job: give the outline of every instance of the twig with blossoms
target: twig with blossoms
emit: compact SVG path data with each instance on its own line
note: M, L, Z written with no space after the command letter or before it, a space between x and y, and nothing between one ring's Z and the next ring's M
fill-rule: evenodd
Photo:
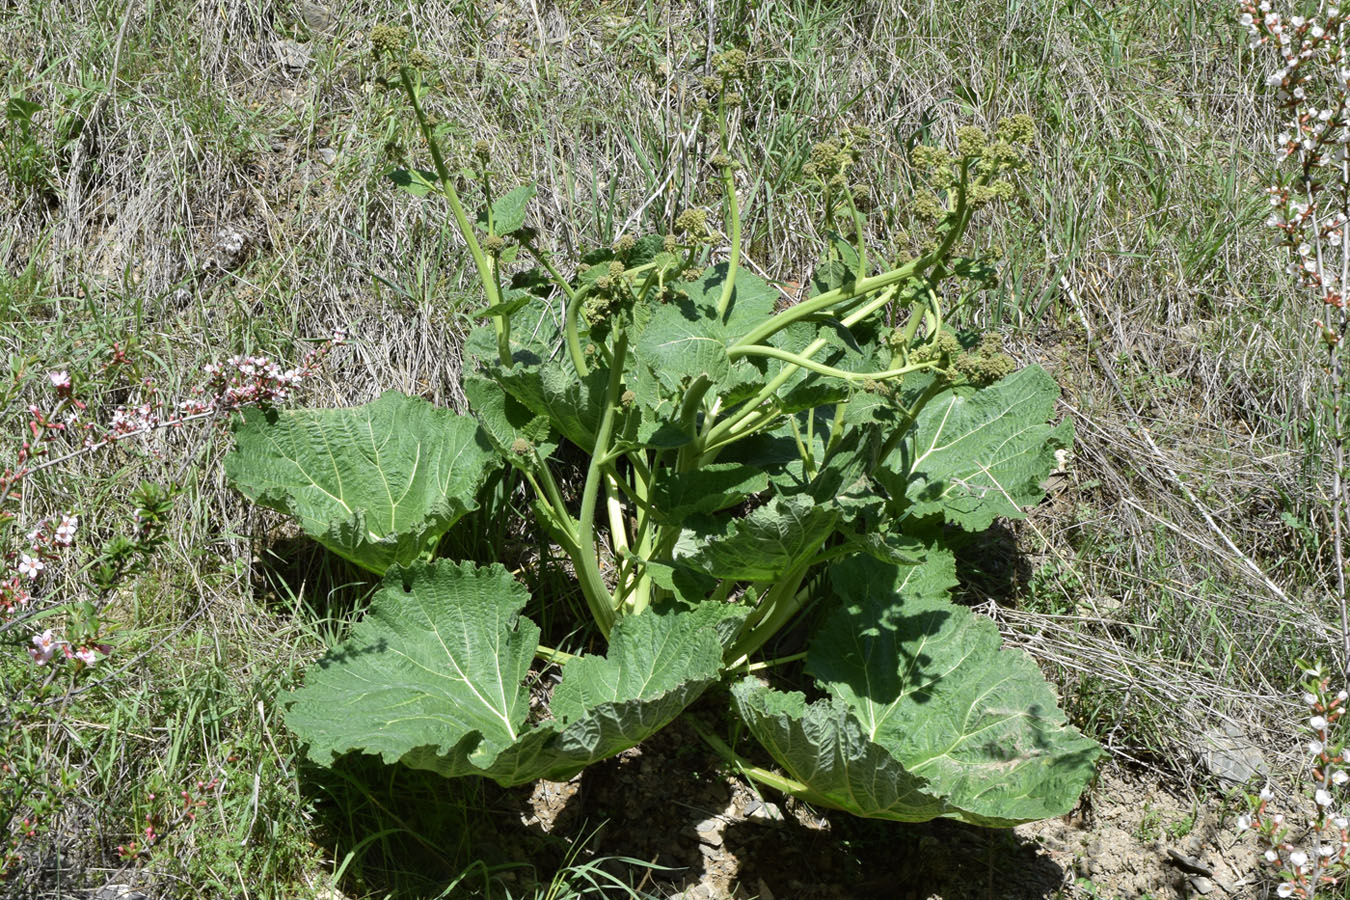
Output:
M1318 296L1323 311L1312 319L1325 349L1332 422L1326 431L1332 458L1331 484L1332 542L1335 564L1335 597L1340 619L1342 676L1350 675L1350 599L1344 541L1350 530L1350 481L1346 474L1347 452L1343 409L1346 392L1346 369L1342 350L1350 323L1346 305L1350 292L1350 162L1350 55L1350 22L1336 2L1322 2L1317 16L1284 15L1268 0L1241 4L1240 22L1248 31L1252 48L1269 47L1277 54L1280 66L1265 79L1278 107L1290 115L1287 126L1276 138L1276 159L1287 166L1281 180L1267 190L1273 210L1266 224L1280 231L1282 242L1292 254L1287 270Z
M1350 780L1350 760L1345 746L1338 738L1337 724L1344 715L1349 694L1344 689L1330 695L1331 679L1318 668L1304 670L1307 680L1302 698L1311 713L1306 723L1313 733L1305 748L1311 761L1312 798L1316 812L1314 820L1304 833L1298 835L1283 813L1272 813L1269 808L1275 796L1268 785L1252 800L1250 812L1238 818L1239 830L1254 829L1263 848L1262 860L1278 880L1276 895L1282 898L1292 897L1313 900L1320 889L1338 886L1350 872L1350 822L1343 813L1336 811L1342 790Z

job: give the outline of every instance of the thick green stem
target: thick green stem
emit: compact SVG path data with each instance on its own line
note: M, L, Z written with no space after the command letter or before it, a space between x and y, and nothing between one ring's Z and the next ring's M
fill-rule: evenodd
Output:
M747 628L741 634L726 655L731 668L745 665L753 654L796 615L809 598L799 589L811 567L812 560L808 558L777 581L766 594L760 605L757 618L753 617Z
M537 645L535 653L536 657L550 663L563 665L581 657L543 645Z
M600 571L595 539L595 517L601 485L605 478L605 458L609 452L622 391L623 370L627 349L627 332L617 327L614 340L613 355L603 414L592 453L584 487L579 518L580 538L579 543L580 555L574 561L580 581L593 615L603 634L608 637L616 615L614 600L605 584Z
M746 428L748 422L770 418L777 413L760 410L761 405L775 397L778 391L798 370L796 363L791 363L752 398L740 407L739 412L724 420L699 438L700 451L705 453L716 450L722 443L736 439ZM856 324L891 302L898 291L898 286L893 285L843 319L841 324L846 328ZM828 344L825 338L818 338L797 355L808 360ZM744 342L739 342L729 349L729 353L739 349Z

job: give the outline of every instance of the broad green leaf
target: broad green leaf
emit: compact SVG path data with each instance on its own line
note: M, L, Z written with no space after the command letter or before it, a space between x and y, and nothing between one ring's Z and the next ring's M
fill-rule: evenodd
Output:
M956 580L953 556L944 550L929 550L917 565L891 565L861 555L832 566L830 577L841 604L811 641L806 669L831 696L810 706L767 697L768 687L742 688L736 695L741 714L783 767L822 801L854 813L904 821L920 821L940 815L987 826L1007 826L1069 812L1090 778L1101 748L1068 725L1053 692L1028 654L1003 648L995 623L947 600L946 594ZM886 781L870 786L866 775L881 763L888 756ZM899 793L889 782L898 777L896 767L907 777Z
M768 489L769 477L759 468L738 463L714 463L686 473L672 473L665 476L652 490L651 504L653 518L660 523L677 523L690 516L711 514L739 503L751 495Z
M380 574L394 564L411 562L444 534L462 515L476 507L475 494L498 460L475 420L395 392L387 392L374 402L356 408L284 411L246 410L235 430L236 447L225 459L225 472L236 488L256 502L296 517L306 534L355 564Z
M756 739L789 775L809 788L803 799L865 817L919 822L945 815L950 809L938 798L925 791L926 781L903 768L885 749L870 741L845 705L836 700L821 700L809 705L801 692L782 693L768 688L751 677L731 686L734 705Z
M786 498L778 498L727 525L706 529L691 527L682 533L676 549L676 562L716 578L752 581L772 581L816 554L833 530L839 514L834 510L817 505L804 495Z
M422 198L433 192L438 191L438 176L432 171L413 169L394 169L387 173L387 177L394 183L397 188L418 198Z
M608 373L598 368L579 378L568 359L531 365L518 364L508 371L493 366L492 375L497 384L534 413L547 417L556 430L579 447L592 447L603 411L608 379Z
M727 376L731 368L726 349L726 336L720 323L698 314L697 310L675 305L663 305L656 309L633 348L634 356L649 368L663 386L669 390L679 389L704 374L715 383Z
M536 195L536 184L530 183L515 188L494 201L491 208L494 233L498 235L508 235L518 230L523 226L528 202ZM488 226L488 211L484 209L477 214L477 225L486 230Z
M772 316L777 302L781 295L777 289L752 272L740 268L737 272L735 286L723 322L727 342L733 342ZM723 290L729 268L728 263L720 263L705 269L695 281L685 283L680 287L694 303L709 313L715 311Z
M909 499L911 515L921 517L940 512L948 522L970 531L984 530L997 516L1023 518L1023 507L1033 505L1043 497L1042 481L1056 467L1055 452L1072 444L1072 424L1048 425L1060 392L1056 383L1043 369L1031 366L979 390L948 391L924 406L911 433L881 467L878 476L894 494Z
M588 764L626 749L668 723L718 677L723 649L719 639L725 621L745 614L733 604L705 604L691 611L653 609L615 624L607 657L583 657L565 665L563 681L554 692L549 717L529 725L530 695L526 682L539 636L538 628L519 614L527 599L524 589L499 565L486 568L441 562L392 571L376 595L370 611L345 642L308 671L305 686L293 694L286 722L309 746L309 756L324 765L346 752L359 751L452 777L471 773L492 778L505 785L569 777Z

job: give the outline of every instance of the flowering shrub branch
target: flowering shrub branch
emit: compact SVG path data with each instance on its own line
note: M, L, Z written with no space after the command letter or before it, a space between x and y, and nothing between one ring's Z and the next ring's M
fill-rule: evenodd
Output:
M1350 320L1345 306L1350 289L1350 63L1346 49L1350 23L1337 2L1322 2L1315 16L1284 14L1268 0L1242 3L1239 22L1248 30L1251 47L1272 49L1279 63L1266 80L1276 106L1289 116L1276 141L1275 156L1283 168L1277 182L1267 190L1272 209L1267 225L1277 230L1291 258L1285 270L1318 298L1321 311L1313 319L1325 356L1327 428L1323 429L1330 456L1331 545L1334 561L1333 595L1340 619L1340 659L1337 680L1350 676L1350 587L1347 583L1344 542L1350 531L1350 483L1346 477L1347 454L1343 410L1346 391L1343 349ZM1313 735L1306 745L1310 777L1304 786L1314 811L1311 824L1298 829L1283 814L1269 812L1274 793L1267 786L1253 799L1251 811L1237 824L1255 830L1263 847L1263 864L1277 877L1276 896L1310 898L1343 882L1349 872L1350 823L1338 808L1339 792L1350 779L1348 756L1336 726L1346 710L1347 691L1330 694L1331 678L1316 667L1307 669L1303 700L1310 712L1306 723Z
M1262 862L1280 880L1275 892L1278 897L1314 898L1320 887L1330 887L1340 883L1350 870L1346 860L1350 849L1350 823L1344 815L1335 811L1338 793L1350 779L1348 752L1339 736L1338 723L1346 711L1347 691L1330 692L1331 679L1317 667L1305 670L1307 680L1302 698L1311 713L1306 723L1313 734L1305 747L1312 766L1309 785L1316 812L1313 823L1300 834L1283 813L1272 813L1269 808L1275 795L1268 785L1253 800L1250 812L1240 817L1237 824L1240 830L1254 829L1263 848Z
M1331 422L1326 430L1331 459L1332 546L1335 559L1335 596L1340 618L1342 674L1350 671L1350 588L1347 584L1344 539L1350 531L1350 482L1344 477L1347 457L1342 415L1346 386L1342 347L1350 321L1345 308L1350 277L1350 167L1350 116L1350 64L1346 51L1350 22L1336 3L1323 3L1318 17L1286 16L1274 9L1270 0L1242 4L1240 19L1254 48L1269 47L1278 55L1279 66L1265 79L1277 106L1289 115L1288 123L1276 139L1275 156L1286 167L1280 180L1268 189L1272 212L1266 224L1278 230L1291 258L1286 270L1318 296L1325 312L1313 320L1325 349Z

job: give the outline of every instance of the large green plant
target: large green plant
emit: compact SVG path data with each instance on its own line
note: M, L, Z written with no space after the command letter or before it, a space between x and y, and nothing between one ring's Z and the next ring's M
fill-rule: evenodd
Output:
M715 243L704 212L682 214L672 235L622 238L567 273L524 224L532 185L493 196L484 149L469 172L452 173L422 109L423 81L405 64L397 72L430 147L433 171L397 170L392 179L414 195L443 198L475 262L487 298L486 321L467 341L465 387L472 418L394 393L358 409L247 414L226 470L244 494L295 516L310 536L385 578L367 615L288 700L287 721L321 764L354 750L451 775L479 774L507 785L567 776L662 729L708 688L724 683L737 715L783 770L742 769L801 798L858 814L913 822L943 815L985 825L1010 825L1068 811L1090 777L1099 747L1069 726L1031 658L1003 648L994 624L947 599L957 579L949 537L1024 513L1072 433L1050 423L1059 389L1041 368L1013 369L990 340L962 345L943 321L992 277L982 263L957 252L975 210L1008 195L1031 130L1026 119L1009 119L991 137L966 128L955 152L920 146L913 157L933 187L917 205L931 229L918 255L898 264L874 266L847 173L855 156L850 137L817 147L807 172L824 188L829 246L804 299L780 309L783 292L741 267L740 212L726 121L744 56L719 55L705 113L713 123L729 244L722 262L707 264ZM504 568L433 559L438 540L473 504L486 472L510 465L533 490L538 522L569 558L607 654L574 657L540 645L540 628L521 615L528 593ZM526 679L536 659L561 664L563 674L546 713L533 712ZM763 661L765 643L788 628L811 629L805 652ZM555 454L565 441L585 452L584 479L564 485ZM777 690L765 676L813 678L819 700ZM471 220L455 184L477 181L489 200Z

